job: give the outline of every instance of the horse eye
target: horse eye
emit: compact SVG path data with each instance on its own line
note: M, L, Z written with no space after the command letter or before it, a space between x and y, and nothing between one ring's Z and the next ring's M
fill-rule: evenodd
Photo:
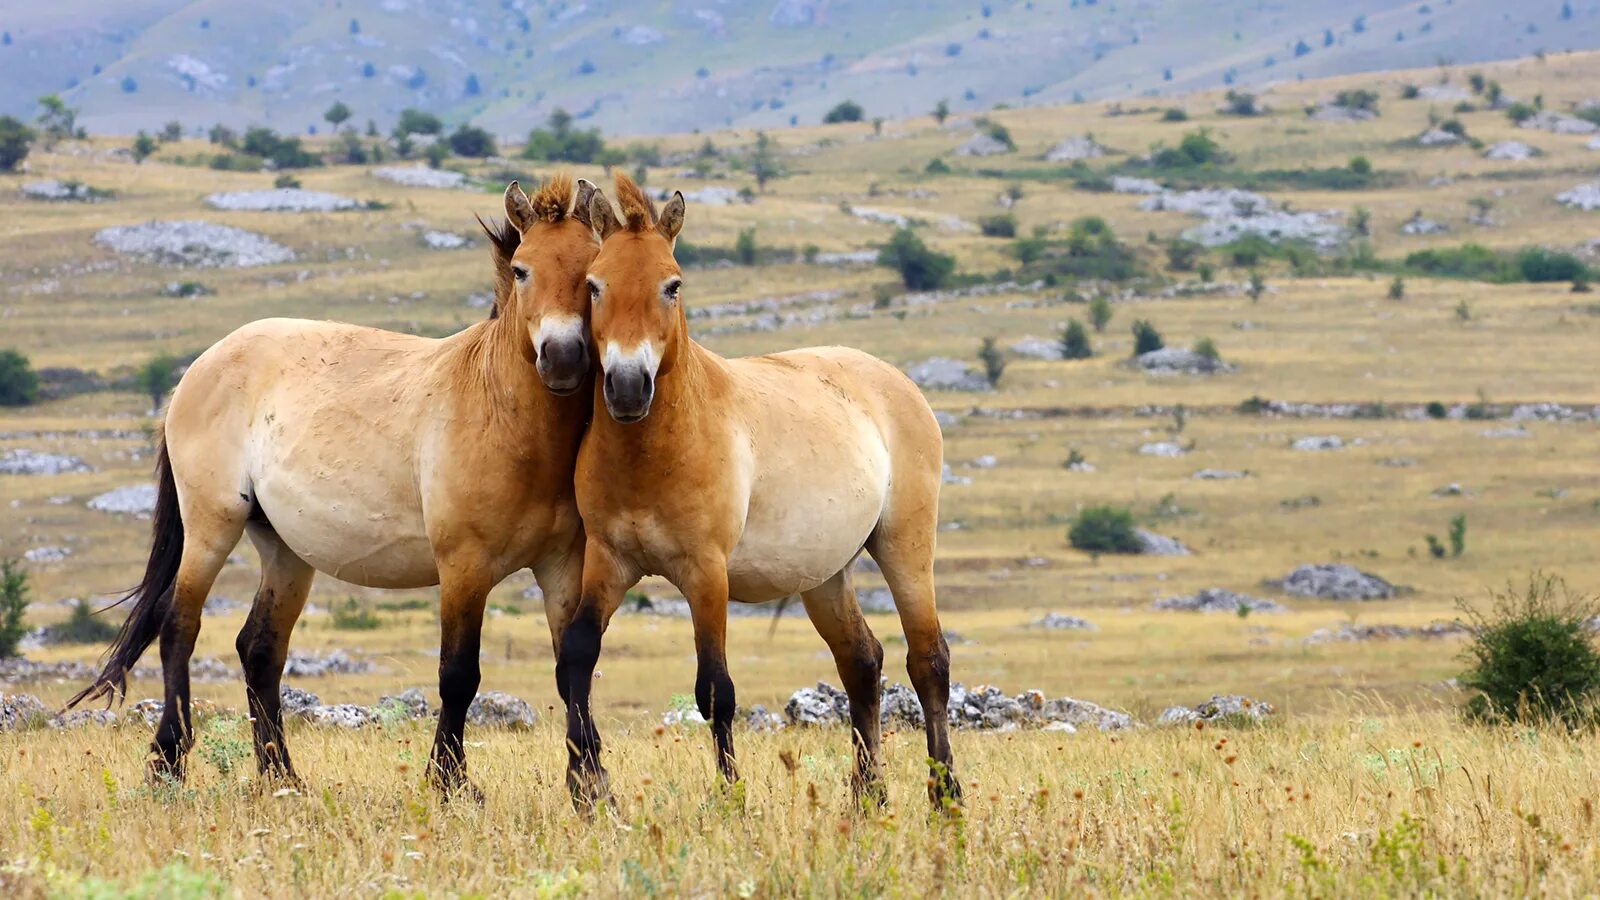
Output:
M592 281L587 283L590 303L599 303L601 292L601 286L597 283Z
M530 273L527 267L520 265L514 265L512 269L514 277L518 282L523 282L527 280Z
M662 287L663 298L669 302L674 302L678 300L680 289L682 285L681 281L673 280Z

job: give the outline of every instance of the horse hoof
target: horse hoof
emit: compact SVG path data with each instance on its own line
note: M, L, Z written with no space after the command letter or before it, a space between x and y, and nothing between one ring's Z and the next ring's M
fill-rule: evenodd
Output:
M159 757L150 759L147 768L147 782L153 788L172 787L182 785L184 781L184 769L181 762L170 762Z
M962 790L958 780L947 773L938 773L929 779L928 794L931 803L936 811L953 811L960 808L962 804Z
M596 811L608 803L610 798L608 773L603 768L590 772L569 768L567 775L567 783L575 811L586 818L592 818Z
M859 781L853 785L853 791L858 805L864 811L877 810L888 806L888 794L886 785L880 777Z

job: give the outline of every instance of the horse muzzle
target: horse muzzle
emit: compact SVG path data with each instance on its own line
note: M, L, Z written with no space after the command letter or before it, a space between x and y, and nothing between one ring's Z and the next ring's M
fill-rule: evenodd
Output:
M648 415L653 397L653 376L641 366L625 365L606 371L603 383L604 400L608 411L617 422L627 424L638 422Z
M571 395L582 387L590 369L590 358L586 341L579 339L550 339L543 342L538 349L537 370L542 381L548 390L559 396Z

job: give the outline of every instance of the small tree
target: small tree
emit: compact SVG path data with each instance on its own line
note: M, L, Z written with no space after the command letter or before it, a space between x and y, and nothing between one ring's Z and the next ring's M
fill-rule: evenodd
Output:
M32 369L28 358L15 350L0 350L0 406L9 407L28 406L38 401L39 381L37 374Z
M324 112L323 117L332 127L336 132L344 123L352 117L352 110L342 101L336 101Z
M134 377L134 382L138 389L151 398L151 412L159 410L162 400L176 382L175 372L178 366L178 360L171 355L163 353L152 357L137 370Z
M1370 211L1363 207L1357 207L1352 211L1351 226L1353 233L1362 236L1366 236L1370 234Z
M424 157L431 168L439 169L450 156L450 147L448 142L440 140L432 143L424 150Z
M449 149L458 156L473 158L486 158L496 154L496 143L493 136L485 129L463 123L448 138Z
M443 132L443 123L438 117L424 111L412 107L402 110L395 128L396 135L407 134L417 134L436 135Z
M756 142L750 157L748 166L751 174L756 180L758 190L764 192L769 181L781 176L783 172L775 151L775 143L765 131L757 131Z
M166 123L159 133L158 138L161 143L171 143L176 142L182 139L183 128L181 122L174 120Z
M1390 283L1387 294L1389 300L1396 301L1404 300L1405 290L1405 283L1402 277L1397 275Z
M1220 362L1221 356L1219 349L1213 339L1209 337L1202 337L1197 339L1192 348L1195 354L1206 359Z
M826 113L823 119L823 124L832 124L860 122L864 119L864 110L860 105L850 100L845 100L835 106Z
M1063 331L1060 341L1062 358L1068 360L1088 359L1094 355L1087 329L1078 319L1074 318L1069 320Z
M1460 686L1475 693L1464 709L1469 718L1494 723L1541 723L1555 721L1573 728L1594 722L1596 697L1600 692L1600 653L1596 650L1589 624L1600 609L1594 598L1571 593L1560 579L1535 574L1521 591L1513 585L1490 595L1491 605L1486 612L1462 601L1458 604L1475 635L1464 653L1471 666L1459 679Z
M75 136L77 111L67 106L58 94L49 94L40 97L37 102L42 110L37 120L47 149L53 146L60 140Z
M750 266L756 265L759 250L756 238L755 227L739 230L735 244L735 254L738 261L741 265Z
M28 603L28 589L26 573L15 559L0 560L0 659L17 655L17 645L28 632L23 620Z
M1113 309L1108 299L1103 295L1097 295L1089 302L1088 309L1089 320L1096 333L1103 333L1113 317Z
M1094 553L1136 554L1142 552L1142 545L1137 536L1131 511L1123 507L1096 506L1083 509L1074 519L1069 528L1068 539L1072 547Z
M935 106L932 114L938 124L942 126L947 120L950 114L950 108L947 100L941 98Z
M980 231L984 236L1002 238L1015 238L1017 230L1016 216L1008 213L983 218L979 222Z
M1174 271L1185 272L1193 270L1196 262L1203 249L1201 245L1195 242L1181 239L1174 239L1166 244L1166 252L1168 259L1168 267Z
M154 153L157 147L157 141L145 131L139 130L136 135L131 150L136 163L141 163L147 158Z
M997 387L1006 366L1006 361L1002 352L999 348L994 337L985 337L978 352L978 356L983 365L986 379L991 387Z
M1452 557L1459 558L1465 551L1466 522L1464 514L1458 514L1451 519L1448 532L1448 538L1450 545L1450 552Z
M954 256L939 253L928 248L910 228L900 228L879 251L878 264L895 268L900 274L906 288L919 291L934 290L943 286L954 272L956 263Z
M36 135L34 131L14 116L0 116L0 171L13 171L27 156Z
M1260 297L1265 293L1266 285L1264 278L1258 270L1251 270L1248 281L1247 292L1253 302L1259 302Z
M1147 320L1140 319L1134 322L1131 329L1134 340L1133 356L1137 356L1165 348L1164 339L1156 328Z

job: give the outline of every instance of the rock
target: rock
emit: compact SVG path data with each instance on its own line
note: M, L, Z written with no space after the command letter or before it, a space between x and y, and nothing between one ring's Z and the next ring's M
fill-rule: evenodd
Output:
M1027 358L1051 361L1060 361L1063 353L1061 342L1057 340L1049 340L1028 336L1009 345L1008 350L1014 355Z
M1013 148L988 133L980 132L973 135L955 148L954 155L964 157L984 157L1003 154L1012 152Z
M1246 478L1250 474L1246 471L1242 471L1211 469L1207 468L1196 471L1191 477L1197 480L1229 480Z
M810 260L815 264L833 266L846 266L875 265L879 257L879 250L859 250L857 251L819 253Z
M1291 594L1308 597L1337 600L1366 600L1389 599L1395 596L1395 587L1381 578L1343 563L1301 565L1286 575L1281 582L1282 589Z
M49 716L47 709L37 697L25 694L7 694L0 691L0 733L26 729L43 723Z
M1429 128L1417 137L1416 142L1422 146L1443 146L1456 144L1462 142L1463 138L1457 134L1437 128Z
M212 193L203 199L206 204L219 210L238 211L330 212L361 208L365 205L351 198L331 193L292 188L275 188L262 190Z
M63 562L72 552L71 548L56 546L33 547L23 553L23 558L28 562L36 564L51 564Z
M1186 452L1182 446L1172 442L1154 442L1141 445L1138 450L1139 454L1144 455L1168 458L1175 458L1181 456Z
M374 168L368 173L377 178L406 186L437 189L450 189L461 188L466 185L466 176L458 172L440 169L434 169L420 164L411 166L395 166Z
M1226 364L1219 359L1184 348L1167 347L1137 355L1134 362L1142 369L1151 374L1215 374L1235 371L1236 367Z
M716 185L711 185L695 190L683 192L686 201L695 205L714 206L726 206L744 202L737 191L728 187ZM664 200L671 199L669 195L658 198Z
M819 680L815 688L803 688L793 693L785 705L785 716L789 724L797 726L822 726L849 723L848 697L845 692Z
M0 683L14 684L38 681L73 682L90 680L98 674L98 670L80 662L64 662L42 663L15 656L0 659ZM37 632L46 632L46 628L39 628Z
M1502 141L1491 146L1484 152L1484 158L1497 161L1525 161L1533 158L1540 153L1537 149L1519 141Z
M849 214L866 221L881 224L888 224L897 227L906 227L910 224L910 220L902 215L869 207L852 207Z
M1558 134L1577 135L1586 135L1595 133L1600 127L1590 121L1550 110L1541 110L1517 123L1520 128L1540 130Z
M932 390L946 390L975 392L991 390L984 375L962 361L944 357L933 357L906 367L906 374L921 388Z
M969 463L969 467L980 469L992 469L996 467L998 463L996 457L991 454L986 454L975 458Z
M762 705L756 704L744 713L743 718L748 729L752 731L766 733L782 730L785 726L783 717L769 711Z
M283 675L293 677L318 677L330 675L361 674L373 672L376 668L370 661L353 658L343 650L335 649L323 654L291 652L287 657Z
M870 614L889 614L897 611L891 591L887 587L856 588L858 603L863 613Z
M1337 435L1326 435L1324 436L1310 436L1297 439L1292 442L1291 448L1298 451L1322 451L1342 449L1345 445L1344 440Z
M96 496L87 502L87 507L94 510L116 514L131 514L142 518L149 517L155 509L157 492L155 485L146 483L120 487Z
M1343 238L1343 228L1333 219L1334 213L1309 211L1291 212L1280 208L1260 194L1231 188L1213 188L1180 192L1164 192L1140 202L1139 208L1152 211L1175 211L1205 218L1205 223L1183 231L1183 237L1209 247L1221 246L1249 234L1271 241L1288 239L1304 241L1322 249L1331 249Z
M1432 492L1434 497L1458 497L1463 496L1468 492L1458 483L1451 483L1436 489Z
M1589 140L1585 145L1587 149L1594 150L1600 150L1600 135L1597 135Z
M902 684L884 684L880 698L880 719L883 726L900 726L912 728L922 728L925 722L922 707L914 690Z
M1189 556L1191 551L1175 539L1154 533L1142 528L1135 528L1134 532L1141 546L1140 553L1145 555L1166 556Z
M949 463L943 463L941 479L943 484L952 485L968 485L972 483L971 477L955 475Z
M1403 234L1415 236L1443 234L1449 231L1448 226L1440 222L1423 217L1420 213L1413 216L1401 225L1398 230Z
M230 614L248 608L245 603L226 597L218 595L214 595L207 598L202 608L202 616L213 616Z
M1160 194L1166 191L1165 187L1153 180L1126 176L1113 176L1111 180L1113 192L1123 194Z
M0 475L56 475L72 473L86 473L94 470L79 457L65 454L34 451L22 448L17 448L0 453Z
M232 227L195 220L152 221L137 225L108 227L94 234L93 241L121 253L162 265L206 267L253 267L287 262L295 259L292 251L264 236Z
M700 726L709 724L702 714L694 707L669 710L662 715L661 720L662 725L667 727Z
M1142 201L1138 205L1139 209L1147 211L1172 211L1205 218L1213 218L1232 215L1250 216L1269 211L1274 207L1265 196L1253 192L1232 188L1209 188L1179 192L1165 192Z
M1218 612L1236 614L1243 608L1250 613L1286 613L1287 608L1274 601L1242 595L1223 589L1214 587L1200 590L1193 595L1162 598L1152 602L1152 608L1171 611L1188 611L1209 613Z
M285 684L280 684L280 701L282 710L285 715L308 715L310 710L321 705L320 697L308 691Z
M1066 137L1050 149L1045 155L1046 162L1070 162L1098 158L1106 155L1106 149L1097 143L1087 134Z
M437 250L449 250L465 248L471 245L471 240L459 234L428 229L422 232L422 241L427 247Z
M1069 725L1075 731L1077 726L1092 726L1101 732L1125 730L1134 727L1132 717L1126 713L1106 708L1090 702L1064 697L1044 701L1035 715L1053 725Z
M160 720L164 707L163 701L152 698L146 698L135 703L126 711L125 716L130 721L136 720L141 721L148 727L154 727Z
M1157 723L1163 725L1185 725L1201 721L1211 723L1221 720L1242 720L1261 721L1276 711L1271 704L1236 695L1214 695L1211 699L1193 708L1178 706L1168 708L1159 715Z
M349 729L358 729L377 724L379 720L376 714L364 707L352 704L338 704L334 705L315 705L300 714L314 724Z
M1574 187L1557 195L1556 199L1559 203L1585 211L1592 211L1600 209L1600 182L1591 182Z
M413 687L404 690L398 694L382 696L372 709L382 718L390 717L420 719L430 716L430 708L424 692L419 688Z
M1028 627L1049 630L1097 630L1097 626L1085 619L1075 616L1053 612L1048 612L1043 616L1031 622Z
M511 728L523 728L532 727L536 720L534 710L526 701L502 692L492 691L478 694L472 702L467 712L467 722L479 726L495 726Z
M1454 103L1471 101L1474 97L1467 90L1447 84L1437 84L1419 87L1418 98L1433 101Z
M113 727L120 723L121 718L115 711L105 708L64 711L52 716L44 723L50 728L60 730L68 730L92 725L102 727Z
M1308 119L1320 122L1355 123L1370 121L1377 118L1377 112L1370 109L1364 109L1341 106L1331 103L1324 103L1319 105L1314 109L1308 111Z
M1473 629L1458 621L1438 621L1419 627L1415 627L1387 624L1365 624L1343 623L1336 628L1323 628L1315 630L1304 642L1311 645L1334 642L1359 642L1407 639L1422 639L1426 640L1471 634Z
M107 198L107 193L93 188L85 184L73 181L62 182L54 178L22 183L19 188L20 193L28 199L57 202L65 201L88 202L97 202Z
M1531 437L1531 431L1521 426L1487 429L1481 432L1481 437L1496 439L1523 439Z
M958 683L951 686L949 708L950 724L956 727L966 727L1001 730L1010 730L1019 726L1028 718L1028 711L1021 700L1007 695L997 687L985 685L969 689Z

